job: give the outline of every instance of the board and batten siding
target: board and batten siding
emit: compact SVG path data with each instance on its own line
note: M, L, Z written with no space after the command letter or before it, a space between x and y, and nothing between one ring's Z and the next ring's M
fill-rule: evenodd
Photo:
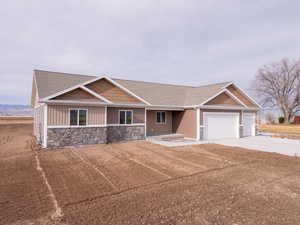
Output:
M192 138L197 138L197 120L196 109L187 109L184 111L174 111L173 114L173 133L183 134L185 137Z
M164 135L171 134L173 133L172 126L172 111L165 111L166 113L166 123L164 124L160 124L156 123L156 112L160 112L164 110L157 110L159 111L153 110L147 110L147 136L151 136Z
M104 125L105 123L105 107L101 106L102 107L96 106L82 106L78 107L74 106L56 105L48 105L48 126L68 126L69 124L69 110L72 109L87 109L88 111L88 118L87 125Z
M119 124L119 110L132 110L133 112L133 123L136 124L140 124L145 122L145 109L143 108L132 108L114 107L108 107L107 110L107 123L110 124Z
M111 83L105 79L101 79L101 80L96 81L87 85L86 86L86 87L100 95L113 102L124 102L129 103L127 102L142 103L139 100L127 93L123 90Z

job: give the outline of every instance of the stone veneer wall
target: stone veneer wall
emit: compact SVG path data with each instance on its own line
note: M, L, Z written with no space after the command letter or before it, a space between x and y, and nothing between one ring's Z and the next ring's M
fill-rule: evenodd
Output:
M200 140L204 140L204 127L200 127Z
M48 143L47 147L51 148L71 146L88 145L98 144L107 142L107 128L105 127L81 127L79 128L48 128Z
M239 129L239 134L240 138L244 137L243 130L244 130L244 126L241 126L240 124Z
M107 127L107 142L130 141L131 140L140 140L145 139L145 126L141 125L136 125L138 126L111 126Z

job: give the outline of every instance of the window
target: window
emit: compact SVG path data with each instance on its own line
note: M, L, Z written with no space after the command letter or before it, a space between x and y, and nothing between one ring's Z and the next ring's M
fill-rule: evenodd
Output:
M70 112L70 125L73 126L86 126L87 124L87 110L85 109L71 109Z
M166 112L157 112L156 115L156 123L159 124L165 124L166 122Z
M133 118L132 120L133 116L132 114L133 114L132 110L120 110L119 113L119 124L132 124Z

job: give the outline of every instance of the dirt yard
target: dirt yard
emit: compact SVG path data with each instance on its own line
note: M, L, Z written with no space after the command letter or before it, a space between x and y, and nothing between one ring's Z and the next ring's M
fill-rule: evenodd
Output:
M92 146L74 149L52 150L37 150L31 135L32 126L27 125L0 126L0 224L64 224L75 225L79 224L98 225L106 224L117 225L166 224L170 225L177 224L225 225L230 224L242 225L265 224L279 225L290 224L300 224L300 159L281 155L218 145L199 145L171 148L160 146L143 141Z

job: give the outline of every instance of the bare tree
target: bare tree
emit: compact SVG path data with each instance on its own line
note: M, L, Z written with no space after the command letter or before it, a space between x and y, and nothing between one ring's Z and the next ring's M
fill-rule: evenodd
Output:
M276 119L273 113L270 112L266 114L265 119L267 124L275 124L276 123Z
M273 107L277 107L281 110L283 115L285 119L285 123L289 123L291 118L293 117L296 112L300 111L300 60L294 60L284 59L279 62L273 63L269 65L264 66L257 72L254 83L254 89L258 95L260 101L263 106Z

